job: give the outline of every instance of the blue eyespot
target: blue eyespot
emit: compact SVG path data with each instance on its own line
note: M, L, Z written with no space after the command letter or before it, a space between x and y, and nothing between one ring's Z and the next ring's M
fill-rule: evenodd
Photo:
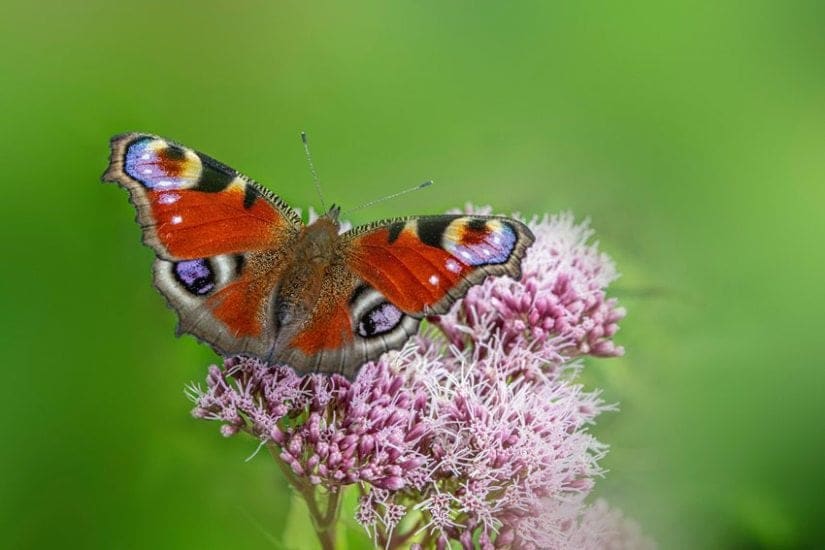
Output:
M399 325L403 317L403 313L395 306L387 302L383 302L370 310L364 315L358 325L358 332L361 337L371 337L376 336L390 332Z
M208 260L204 259L198 259L196 260L188 260L175 263L173 270L175 278L189 293L199 297L207 294L215 288L215 274Z

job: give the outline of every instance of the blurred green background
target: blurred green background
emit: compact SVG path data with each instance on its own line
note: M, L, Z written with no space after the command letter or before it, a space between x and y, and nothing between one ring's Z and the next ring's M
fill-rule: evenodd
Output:
M216 425L191 420L183 384L202 379L213 354L189 338L173 339L174 318L150 284L151 251L143 247L124 191L99 184L112 134L130 130L152 131L197 148L261 181L295 206L318 205L298 136L308 130L327 199L350 207L432 177L434 188L354 214L357 224L385 216L438 212L471 201L507 212L543 213L568 209L591 218L603 248L616 259L624 276L613 289L630 311L617 340L628 349L625 358L592 362L586 376L623 410L603 417L596 431L612 448L598 492L639 522L665 548L803 548L821 545L825 400L822 356L825 252L825 10L822 2L544 2L532 3L408 2L51 2L5 4L0 25L0 148L3 160L2 236L5 261L0 277L3 351L0 512L4 544L14 548L287 547L289 491L266 455L244 463L256 446L248 438L221 439Z

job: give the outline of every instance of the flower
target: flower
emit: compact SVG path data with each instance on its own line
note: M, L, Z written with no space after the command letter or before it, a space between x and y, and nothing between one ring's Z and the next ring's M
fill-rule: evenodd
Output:
M627 311L606 295L606 287L619 276L612 261L606 254L599 252L597 244L589 243L594 233L587 221L577 225L571 213L525 219L537 238L522 262L522 276L520 280L501 277L488 279L482 284L470 289L464 299L458 302L448 314L435 320L453 344L463 347L473 342L485 341L493 334L499 334L509 346L523 345L527 342L542 353L547 361L558 362L561 358L578 355L617 356L625 352L611 340ZM490 207L476 208L468 205L466 213L490 214Z
M403 376L390 369L388 361L384 360L366 365L353 383L339 375L328 376L319 374L298 377L291 368L280 366L271 367L253 358L230 358L225 361L223 369L211 367L206 390L194 389L195 417L223 421L225 436L244 430L266 443L276 444L280 450L279 458L290 467L294 475L305 479L309 484L330 487L364 482L381 489L399 490L419 479L417 471L427 466L428 458L416 447L424 432L425 395L422 388L408 387Z
M599 499L593 504L585 508L580 514L577 521L566 534L565 546L569 548L576 548L584 550L654 550L656 546L652 539L643 535L639 526L636 522L623 516L620 510L610 508L605 500Z
M617 275L613 262L590 241L593 233L586 223L576 225L570 213L527 220L537 239L522 261L522 279L492 278L471 289L447 314L432 318L429 326L398 352L391 352L362 367L355 380L317 374L299 376L287 366L272 366L244 357L226 358L222 367L210 367L205 389L190 387L196 417L220 422L223 436L247 432L267 447L296 489L306 498L318 535L326 547L331 546L341 495L348 487L361 493L353 516L379 547L447 547L456 542L464 548L572 548L621 550L653 547L634 524L600 500L588 506L587 497L603 471L598 463L608 449L588 431L600 413L614 408L576 382L586 355L608 357L624 353L612 340L625 311L605 291ZM468 212L489 213L489 209L468 207Z
M589 493L594 478L602 473L597 463L607 448L585 430L605 407L597 392L587 392L556 374L556 379L545 378L539 383L527 377L512 378L509 367L510 351L500 344L469 360L455 348L437 366L423 360L407 368L415 370L415 378L423 380L429 391L429 427L431 435L427 442L434 468L417 508L432 518L428 526L437 535L455 537L465 532L475 532L492 541L502 529L522 534L531 534L534 528L529 519L543 513L546 498L566 500ZM534 354L533 361L540 362L540 356Z

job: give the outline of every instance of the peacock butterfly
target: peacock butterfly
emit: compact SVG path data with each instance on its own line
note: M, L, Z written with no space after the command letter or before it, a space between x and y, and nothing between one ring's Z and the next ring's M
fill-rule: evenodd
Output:
M179 316L178 334L188 333L211 345L221 355L250 355L270 362L288 364L299 372L340 373L353 378L362 364L404 344L425 316L443 313L473 285L492 275L520 276L520 260L535 238L523 223L503 216L441 215L386 219L339 233L339 208L333 207L312 224L304 225L298 213L267 189L210 157L157 136L143 133L128 133L112 137L110 163L102 179L126 187L143 231L143 241L155 251L154 284Z

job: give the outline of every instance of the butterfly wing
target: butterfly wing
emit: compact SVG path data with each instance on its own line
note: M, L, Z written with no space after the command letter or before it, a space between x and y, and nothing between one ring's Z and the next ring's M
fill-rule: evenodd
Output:
M526 225L516 220L498 216L441 215L394 220L354 229L347 237L350 243L348 264L355 274L380 292L395 306L407 315L418 317L443 313L473 285L481 283L487 276L507 275L516 278L520 277L521 260L526 250L534 242L534 236Z
M505 217L446 215L385 221L355 229L341 236L339 259L328 269L321 296L309 323L284 346L283 361L302 371L339 372L352 377L363 363L377 358L386 351L399 348L415 333L422 318L427 315L443 313L473 285L482 282L487 276L504 275L519 277L521 259L535 237L523 223Z
M250 353L263 355L272 347L273 331L266 329L270 321L270 298L277 282L280 268L288 261L289 248L302 227L300 217L276 196L239 173L207 156L157 136L139 133L128 133L112 138L110 164L102 180L117 183L128 190L143 232L143 241L155 251L154 283L180 317L179 332L191 333L223 354Z

